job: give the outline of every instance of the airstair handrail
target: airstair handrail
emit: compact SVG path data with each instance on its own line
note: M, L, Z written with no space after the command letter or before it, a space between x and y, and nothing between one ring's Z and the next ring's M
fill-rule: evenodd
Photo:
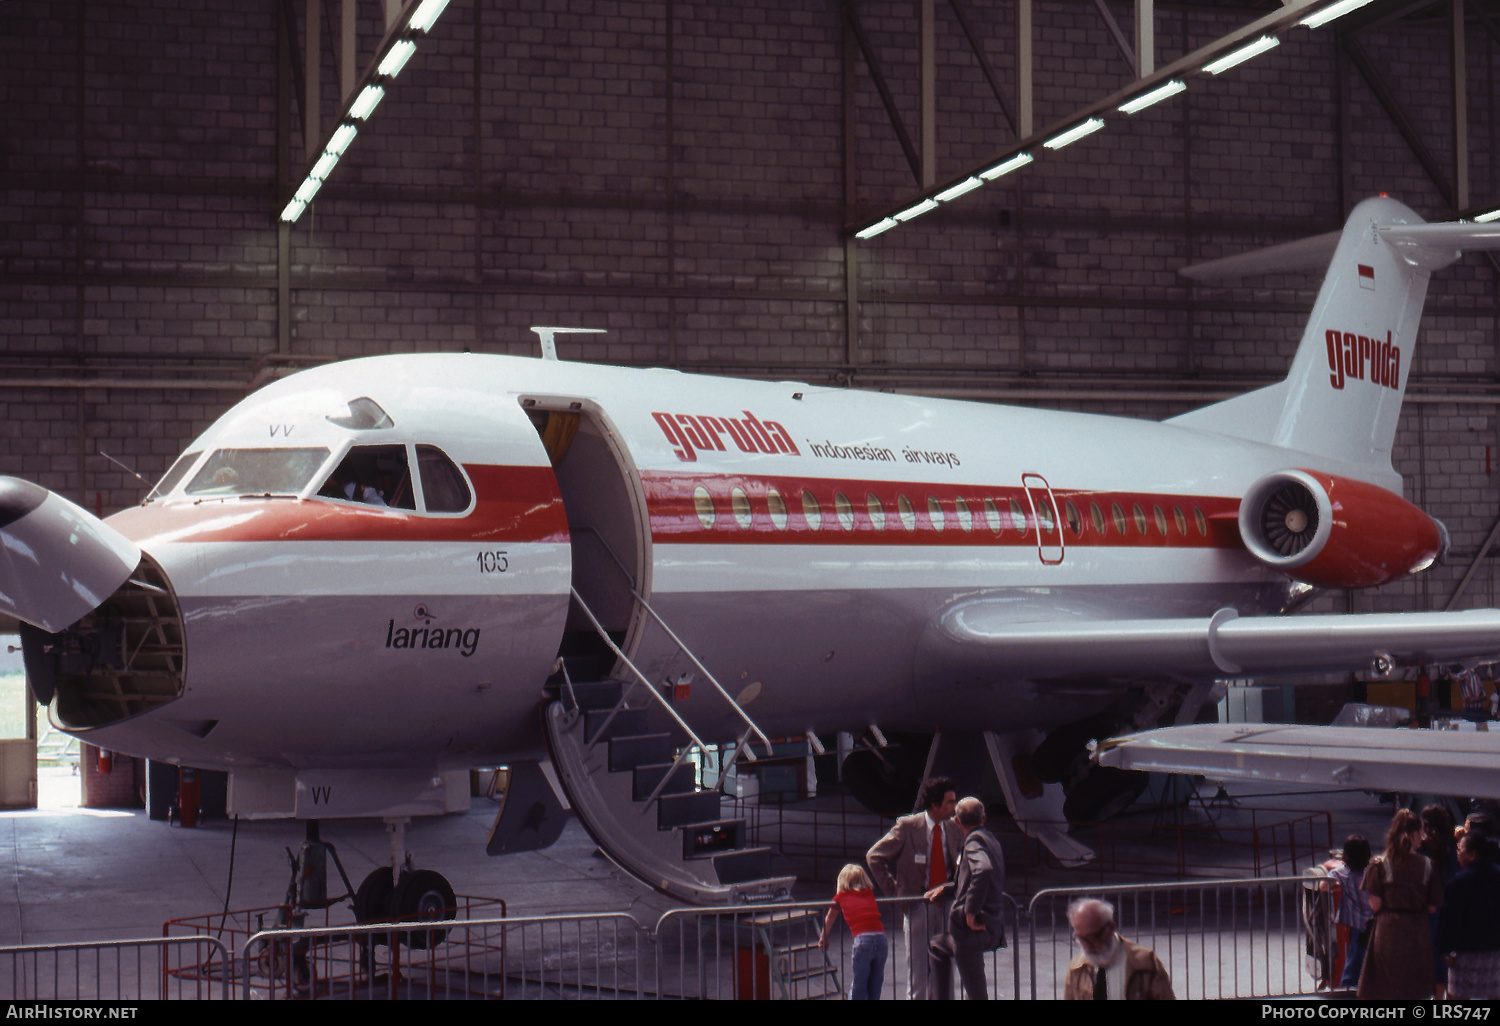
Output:
M700 752L706 753L708 747L672 707L613 640L594 615L575 588L570 588L572 595L582 610L592 623L596 631L612 651L631 671L668 715L687 735Z
M771 743L767 735L748 715L745 711L652 606L637 588L635 578L609 544L595 528L586 525L578 530L586 531L594 537L611 557L627 579L633 596L670 637L677 646L691 661L728 703L742 721L766 746L768 755L771 749Z

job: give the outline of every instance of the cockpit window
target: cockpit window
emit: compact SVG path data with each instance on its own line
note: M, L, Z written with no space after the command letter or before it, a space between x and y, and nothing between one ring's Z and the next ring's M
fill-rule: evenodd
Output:
M180 482L196 461L201 454L201 450L185 453L175 462L148 495L146 501L158 498L171 492Z
M208 496L277 494L282 495L296 495L306 487L329 456L328 448L303 448L221 449L211 454L186 488L187 495Z
M394 423L385 411L373 400L367 397L359 397L348 402L349 415L336 417L330 415L326 418L330 423L352 430L374 430L394 427Z
M430 513L461 513L469 507L471 499L469 487L461 472L441 450L431 445L417 445L416 449L426 511Z
M374 506L386 506L408 510L416 509L405 444L356 446L351 449L317 493L324 498L342 499Z

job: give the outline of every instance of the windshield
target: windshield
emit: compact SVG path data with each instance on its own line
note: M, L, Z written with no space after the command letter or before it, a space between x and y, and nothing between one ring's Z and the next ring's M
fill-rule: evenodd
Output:
M200 456L202 451L193 451L185 454L176 461L166 474L147 496L146 501L148 502L167 494L173 490Z
M221 449L212 454L186 487L186 494L201 496L280 494L299 494L308 484L329 456L328 448L264 448L260 449Z

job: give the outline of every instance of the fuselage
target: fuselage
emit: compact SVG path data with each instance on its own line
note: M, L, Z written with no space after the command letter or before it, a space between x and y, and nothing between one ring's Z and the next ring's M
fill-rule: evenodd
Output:
M730 708L641 604L651 607L765 731L775 734L880 727L1046 728L1093 712L1123 683L1060 686L956 671L928 641L934 619L951 604L980 596L1012 602L1017 622L1075 617L1204 617L1227 605L1247 614L1285 609L1294 587L1245 551L1234 519L1247 486L1269 471L1317 465L1308 455L1173 424L513 357L454 354L375 357L301 372L250 395L195 441L150 501L108 519L161 569L182 619L181 694L148 711L63 724L107 748L204 767L474 766L541 754L537 709L561 652L593 634L585 606L654 686L687 685L672 692L680 713L705 737L738 734Z

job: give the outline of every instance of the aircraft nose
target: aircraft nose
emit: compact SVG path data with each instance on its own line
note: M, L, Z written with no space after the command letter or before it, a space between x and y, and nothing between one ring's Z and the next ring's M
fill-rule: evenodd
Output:
M50 633L58 633L104 602L131 575L141 560L141 551L133 542L80 507L38 485L17 478L0 476L0 611Z

